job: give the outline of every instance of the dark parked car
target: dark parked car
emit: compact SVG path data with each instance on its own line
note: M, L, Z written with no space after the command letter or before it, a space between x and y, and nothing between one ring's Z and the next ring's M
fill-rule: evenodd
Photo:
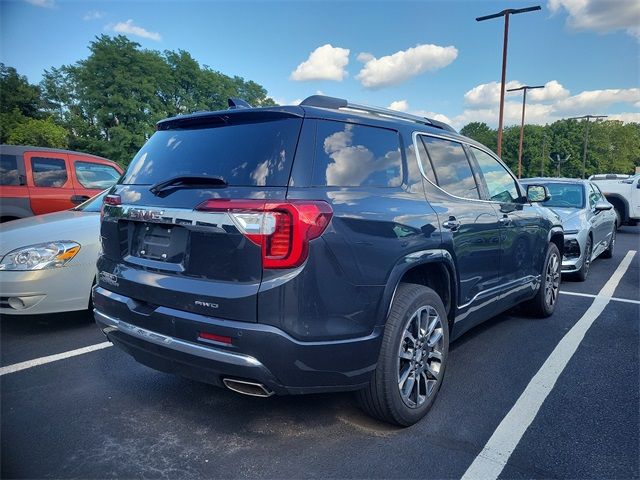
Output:
M249 108L230 100L230 110L180 116L164 120L105 199L102 224L103 254L98 262L99 279L93 295L96 319L109 339L148 366L258 396L357 390L363 408L377 418L407 426L421 419L432 404L444 376L450 341L475 325L521 302L536 316L549 316L557 305L563 233L558 217L529 199L513 175L491 151L438 121L360 105L330 97L312 96L298 106ZM549 194L543 186L529 186L530 198L543 201Z

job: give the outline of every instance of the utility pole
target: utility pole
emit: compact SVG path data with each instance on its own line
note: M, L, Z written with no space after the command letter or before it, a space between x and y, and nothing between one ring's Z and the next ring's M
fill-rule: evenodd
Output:
M546 141L547 139L546 134L543 134L542 154L541 157L541 177L544 177L544 161L546 145Z
M588 114L590 115L586 115L578 117L572 117L568 120L574 119L575 120L579 120L583 119L586 120L584 141L583 148L583 167L582 178L585 179L586 177L586 165L587 155L588 141L590 120L593 119L596 121L601 118L607 118L607 115L592 115Z
M520 134L518 156L518 178L521 178L522 174L522 152L523 146L524 126L525 116L526 98L528 90L544 88L544 85L537 86L524 86L507 90L509 92L523 90L523 96L522 113Z
M518 9L506 9L498 13L475 18L479 22L504 16L505 17L502 62L501 87L500 96L499 117L497 147L497 155L501 157L502 145L502 139L504 104L507 55L509 24L509 18L511 14L517 14L541 10L541 6L536 6Z

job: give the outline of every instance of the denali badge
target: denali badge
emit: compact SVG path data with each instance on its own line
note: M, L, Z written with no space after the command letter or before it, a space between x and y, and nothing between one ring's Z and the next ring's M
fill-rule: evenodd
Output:
M102 271L99 273L100 281L113 286L119 286L119 284L117 280L117 275L105 271Z
M153 220L157 220L161 219L164 214L164 210L149 210L137 208L133 208L129 210L129 218L134 219L148 221Z
M194 304L198 306L207 307L217 309L219 305L216 303L205 302L203 301L198 300L194 301Z

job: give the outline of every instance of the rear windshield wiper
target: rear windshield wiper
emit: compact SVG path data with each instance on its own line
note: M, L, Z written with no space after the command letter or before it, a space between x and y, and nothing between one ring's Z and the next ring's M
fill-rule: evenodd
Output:
M226 181L221 177L205 175L180 175L157 183L151 186L149 189L153 194L157 195L161 194L164 190L204 186L223 187L228 185Z

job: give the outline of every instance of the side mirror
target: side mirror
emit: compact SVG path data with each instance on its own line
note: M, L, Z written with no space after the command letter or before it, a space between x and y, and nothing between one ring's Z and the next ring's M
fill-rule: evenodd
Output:
M546 186L542 185L527 185L527 199L531 202L543 202L547 201L552 198Z
M610 203L606 201L600 200L595 204L594 208L596 212L611 210L613 207Z

